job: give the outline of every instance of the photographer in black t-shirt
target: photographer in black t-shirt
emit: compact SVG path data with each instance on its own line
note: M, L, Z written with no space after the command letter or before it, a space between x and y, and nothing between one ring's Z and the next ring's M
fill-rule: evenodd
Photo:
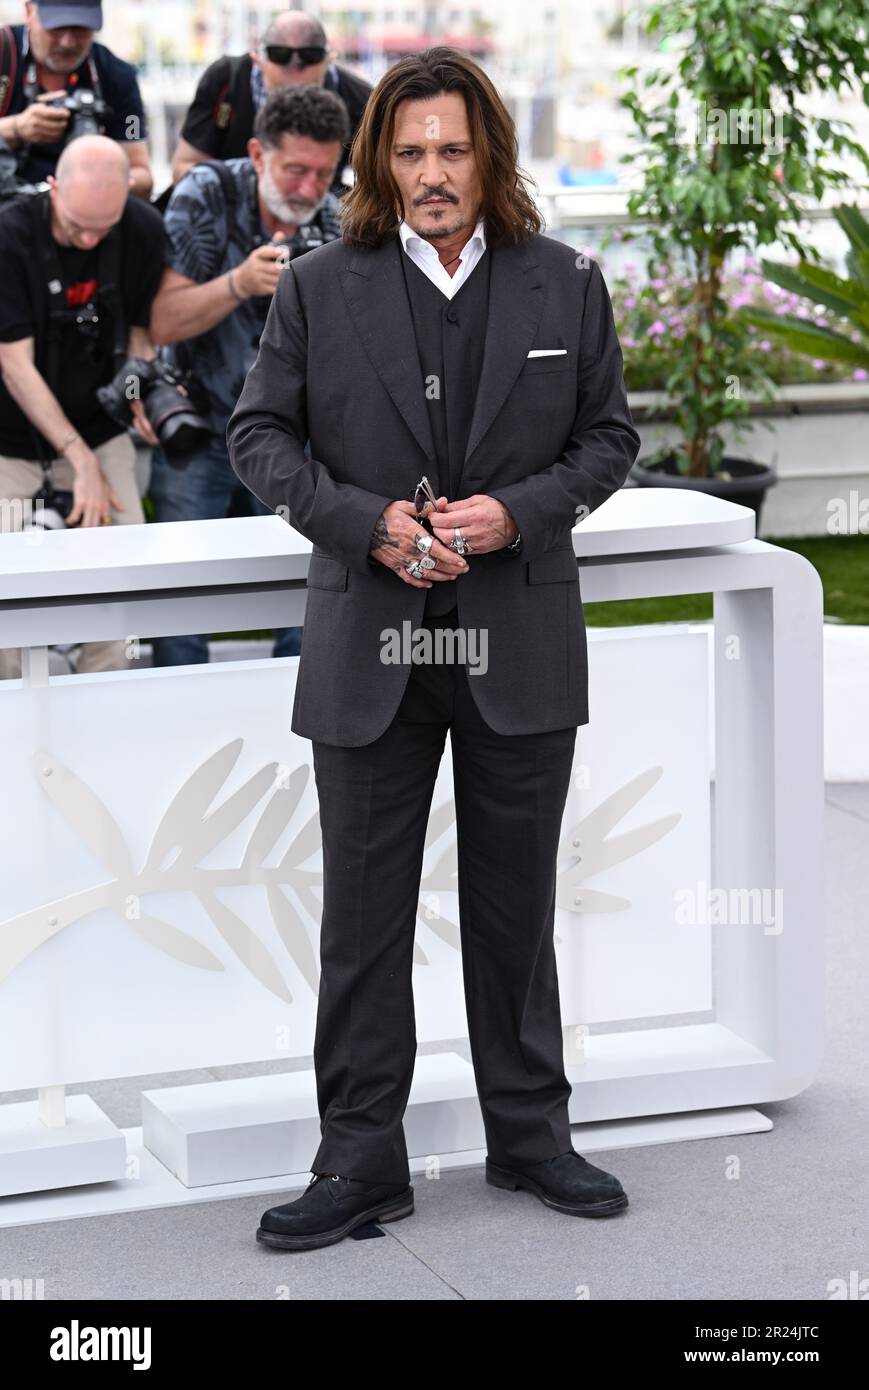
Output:
M80 122L94 121L90 128L122 144L132 172L132 193L148 200L153 184L147 145L147 124L135 69L93 38L102 25L101 4L62 0L25 0L25 23L0 29L0 136L17 157L17 176L26 183L38 183L54 172L62 149Z
M344 100L351 125L335 173L331 191L338 196L346 190L341 176L349 164L350 147L371 90L369 83L332 61L324 28L313 16L294 10L278 14L265 31L259 50L239 57L224 56L209 66L201 78L184 123L172 163L173 184L177 184L193 164L208 158L230 159L246 157L256 115L272 92L282 87L298 85L321 85ZM166 203L168 191L157 202Z
M128 431L102 410L96 391L113 379L118 357L154 358L155 353L147 330L152 304L162 273L165 243L162 218L151 206L130 194L130 170L123 147L103 135L76 138L62 153L46 192L18 197L0 207L0 495L5 527L17 530L40 518L39 495L49 491L42 512L62 525L90 527L110 522L143 523L144 516L135 477L135 450ZM117 669L128 665L122 642L85 644L78 670ZM130 401L134 428L149 444L158 443L140 399ZM17 653L0 652L0 676L16 675Z

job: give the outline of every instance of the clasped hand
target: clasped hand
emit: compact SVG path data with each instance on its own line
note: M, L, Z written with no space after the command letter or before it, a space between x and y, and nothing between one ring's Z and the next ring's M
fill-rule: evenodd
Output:
M463 540L468 544L470 557L500 549L514 541L519 530L506 506L491 496L480 494L449 503L444 495L438 499L437 508L427 501L423 514L429 520L433 537L429 555L436 562L434 569L425 569L424 578L417 579L407 571L407 566L421 556L416 537L428 533L420 527L417 510L411 502L395 501L386 507L374 530L370 552L371 558L392 569L406 583L414 587L430 588L433 583L453 580L468 570L468 562L450 547L458 526Z

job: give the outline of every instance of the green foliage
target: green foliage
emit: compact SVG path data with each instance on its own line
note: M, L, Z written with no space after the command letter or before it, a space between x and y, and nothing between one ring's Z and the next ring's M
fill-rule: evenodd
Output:
M754 390L761 386L760 399L766 397L768 385L774 390L784 385L841 383L869 379L869 374L856 362L835 359L827 353L823 331L816 336L810 357L801 354L767 328L781 321L798 324L808 335L817 330L830 330L835 342L844 334L858 336L847 318L815 303L804 294L772 284L761 271L760 260L748 256L741 271L732 271L722 280L722 294L735 316L743 307L755 312L745 314L749 329L744 350L738 351L731 364L735 381ZM629 391L665 391L685 346L692 306L693 281L688 276L679 276L672 266L660 269L656 279L644 282L636 263L627 263L609 283L624 361L625 380ZM668 396L661 407L661 416L670 417L677 403ZM725 405L732 411L741 409L732 392Z
M853 278L845 279L807 260L801 260L795 269L764 258L763 267L769 280L790 292L811 300L841 316L852 329L850 333L811 323L791 315L777 316L764 309L747 306L740 310L746 321L773 337L793 351L838 362L852 364L859 368L869 369L869 255L869 224L856 207L839 207L834 214L848 237L851 249L847 262L854 272Z
M725 262L738 247L750 251L779 242L807 261L818 260L813 248L802 243L799 223L804 203L852 180L842 161L850 156L869 171L869 156L849 134L850 122L813 119L801 109L806 92L838 94L845 86L866 93L866 0L840 0L836 3L794 0L786 6L760 2L747 7L738 0L660 0L650 7L647 29L677 54L675 64L646 73L643 88L630 90L622 99L633 120L642 147L639 155L625 156L641 174L641 185L628 196L628 213L648 220L654 263L679 262L692 282L684 347L667 381L683 436L676 455L680 471L699 477L716 472L724 448L720 428L726 419L738 427L750 408L742 388L764 389L760 362L757 380L743 381L734 364L746 357L748 324L743 314L732 314L721 289ZM623 68L623 77L637 77L637 68ZM734 399L732 378L740 378Z

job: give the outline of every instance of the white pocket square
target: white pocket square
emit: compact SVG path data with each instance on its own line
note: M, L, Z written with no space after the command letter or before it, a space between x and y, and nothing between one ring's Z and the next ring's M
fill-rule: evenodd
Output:
M566 355L567 349L561 348L553 349L534 349L529 351L527 355L530 358L557 355Z

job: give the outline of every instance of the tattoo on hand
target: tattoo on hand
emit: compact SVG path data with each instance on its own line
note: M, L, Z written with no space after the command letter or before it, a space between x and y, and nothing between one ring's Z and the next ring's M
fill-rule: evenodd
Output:
M400 548L400 542L390 536L387 524L383 515L375 523L372 535L372 542L370 548L372 550L388 545L396 548Z

